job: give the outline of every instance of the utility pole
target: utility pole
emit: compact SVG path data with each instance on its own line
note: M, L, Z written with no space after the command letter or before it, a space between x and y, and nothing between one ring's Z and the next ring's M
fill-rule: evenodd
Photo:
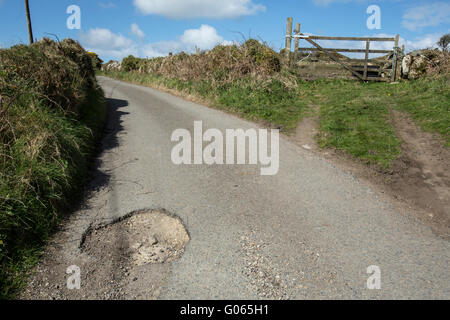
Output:
M33 34L31 20L29 5L29 4L28 0L25 0L25 6L27 19L28 29L30 45L33 44L34 40L33 39Z

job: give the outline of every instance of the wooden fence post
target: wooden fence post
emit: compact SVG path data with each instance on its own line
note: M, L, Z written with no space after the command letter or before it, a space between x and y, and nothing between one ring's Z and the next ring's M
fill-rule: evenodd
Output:
M370 40L367 40L366 43L365 59L364 66L364 77L363 75L364 80L367 80L368 72L368 64L369 56L370 44Z
M392 79L394 83L397 79L398 73L398 52L399 39L399 36L398 33L395 37L394 51L393 66L393 75Z
M297 62L300 38L296 37L294 43L294 63L296 63ZM294 31L294 34L298 36L300 33L301 29L301 25L300 23L296 23L296 27Z
M292 40L292 36L293 18L291 17L290 16L287 20L286 43L285 41L285 55L289 62L290 59L291 50Z

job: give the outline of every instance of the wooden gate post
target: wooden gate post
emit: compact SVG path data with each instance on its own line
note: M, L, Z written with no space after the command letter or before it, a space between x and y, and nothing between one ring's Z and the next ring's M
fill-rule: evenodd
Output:
M300 38L296 37L295 36L294 45L294 63L296 63L298 59L298 54ZM301 29L301 25L300 23L296 23L296 27L295 28L294 33L297 37L300 33Z
M398 75L398 64L399 42L399 37L398 33L395 37L394 51L393 64L393 75L392 80L394 83L397 79Z
M286 57L289 61L291 51L292 39L292 35L293 19L294 18L291 17L287 18L287 29L286 33L285 52Z
M368 62L369 58L370 44L370 40L367 40L366 43L365 59L364 66L364 74L363 76L364 80L367 80L368 72Z

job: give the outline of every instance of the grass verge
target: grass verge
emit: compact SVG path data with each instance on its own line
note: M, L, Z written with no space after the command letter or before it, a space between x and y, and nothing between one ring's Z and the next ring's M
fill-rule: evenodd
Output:
M450 75L401 83L391 87L391 98L388 102L391 107L399 111L403 111L409 113L416 122L425 130L430 132L439 133L443 138L447 147L450 147Z
M209 80L197 81L192 80L188 81L166 77L162 75L150 74L144 74L133 72L128 72L102 71L97 74L128 82L153 87L163 87L169 89L175 90L185 95L191 95L196 96L206 101L211 105L219 109L239 115L246 119L254 121L261 121L268 125L276 127L282 127L284 132L288 132L296 127L297 123L303 116L307 106L304 100L298 98L298 91L297 87L289 87L281 81L275 78L267 80L258 80L253 78L247 77L231 82L215 83Z
M389 92L391 88L389 84L381 83L364 83L342 80L318 80L310 83L304 88L306 95L310 97L312 103L318 106L319 125L320 133L318 137L318 142L321 147L342 150L355 157L369 163L388 167L393 160L400 155L400 142L396 136L390 120L390 111L387 102L391 97Z
M336 80L311 82L309 94L316 98L315 103L319 104L320 128L319 142L322 147L331 147L342 150L360 159L386 167L401 154L400 141L396 136L391 120L390 109L408 113L424 130L442 135L445 145L450 146L450 89L448 76L435 77L393 84L387 83L363 83L351 81L342 81Z
M32 46L19 46L8 49L0 50L0 142L0 299L10 299L16 297L25 283L27 271L37 263L43 246L61 219L83 196L83 188L97 140L101 134L106 115L106 107L102 90L96 85L91 61L88 55L78 44L71 40L55 43L49 40L44 40Z

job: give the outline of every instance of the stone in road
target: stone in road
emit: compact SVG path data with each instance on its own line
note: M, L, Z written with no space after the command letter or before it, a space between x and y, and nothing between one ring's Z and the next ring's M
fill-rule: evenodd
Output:
M324 299L362 299L393 298L446 299L450 298L449 242L395 207L388 199L380 198L369 186L335 167L330 163L282 138L280 142L280 170L276 176L261 176L258 166L240 165L205 165L177 166L171 162L172 132L180 127L193 131L194 121L203 121L204 129L215 128L220 130L257 128L256 125L218 111L151 89L100 77L99 81L108 99L110 114L107 135L86 203L66 223L64 229L56 235L24 294L24 298L92 298L227 299ZM168 264L147 264L136 269L125 264L114 250L96 250L105 254L97 258L79 246L88 229L114 221L130 213L143 209L162 209L180 218L189 233L190 239L181 258ZM82 290L67 290L65 269L71 265L81 265ZM367 289L367 268L374 265L381 269L381 290ZM114 232L107 241L109 246L126 247L127 242L122 232Z

